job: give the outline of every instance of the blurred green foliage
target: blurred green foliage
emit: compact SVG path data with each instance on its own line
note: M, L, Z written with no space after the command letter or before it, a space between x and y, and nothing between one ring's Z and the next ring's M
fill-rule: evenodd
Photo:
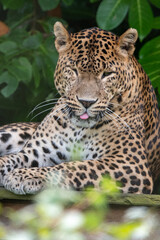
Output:
M134 207L129 209L125 214L121 223L116 219L112 222L108 221L108 216L109 210L108 199L113 196L117 196L119 192L114 181L109 178L105 178L102 183L102 187L101 191L90 189L83 192L78 192L70 190L54 189L47 189L39 194L35 198L35 203L19 210L19 211L12 210L8 211L2 207L0 217L4 220L0 222L0 239L11 240L70 240L98 240L102 239L107 240L139 240L148 239L158 226L158 219L155 213L144 207Z
M0 20L6 24L10 29L9 33L0 37L0 124L19 121L30 121L31 117L27 118L28 113L38 104L43 100L55 98L57 93L54 86L53 79L53 75L57 59L57 53L54 46L53 25L57 20L62 21L70 31L78 31L84 28L90 27L98 25L101 28L112 31L119 35L123 33L127 28L132 27L137 28L139 35L139 39L135 54L149 76L153 85L156 89L158 99L160 99L160 44L160 0L80 0L27 0L29 1L21 0L0 0ZM44 108L38 111L39 116L33 120L40 121L47 113ZM39 114L41 111L45 114Z

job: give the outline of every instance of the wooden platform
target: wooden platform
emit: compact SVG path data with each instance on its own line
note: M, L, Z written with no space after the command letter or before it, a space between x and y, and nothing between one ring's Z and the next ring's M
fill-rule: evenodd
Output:
M160 195L154 195L136 194L120 194L122 195L117 195L111 198L109 198L109 203L113 205L132 206L153 206L160 207ZM33 200L34 196L35 195L17 195L12 193L8 191L3 188L0 188L0 201L6 202L4 201L6 201L11 203L16 201L20 203L21 202L25 201L25 202Z

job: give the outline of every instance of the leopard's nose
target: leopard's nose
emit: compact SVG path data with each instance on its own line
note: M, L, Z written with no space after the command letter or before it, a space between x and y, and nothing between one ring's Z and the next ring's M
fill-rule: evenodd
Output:
M77 97L78 101L87 109L88 108L92 105L98 100L96 99L97 100L92 99L88 100L89 99L82 99Z

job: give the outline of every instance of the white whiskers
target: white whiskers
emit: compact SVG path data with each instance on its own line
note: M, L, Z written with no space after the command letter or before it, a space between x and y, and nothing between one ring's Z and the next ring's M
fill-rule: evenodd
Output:
M45 117L44 122L49 121L47 120L51 118L56 114L54 113L58 113L63 109L65 109L65 111L65 112L62 112L61 113L58 117L56 121L58 121L60 117L64 115L65 113L66 112L67 112L68 109L66 111L65 107L66 108L69 108L67 106L66 104L59 104L61 105L57 108L53 110L55 111L52 111Z
M117 119L120 120L116 122L120 122L119 121L125 125L128 131L129 128L130 130L130 126L126 123L127 122L122 119L124 118L122 118L117 114L110 109L109 108L105 108L108 110L105 112L109 114L108 111L112 114L109 115L111 116L115 119L116 121ZM112 115L116 116L114 118Z
M105 117L110 118L108 119L113 120L117 127L120 128L118 127L123 128L127 133L130 129L132 131L130 126L126 123L126 121L117 114L110 109L108 108L106 108L105 114L104 112ZM132 138L133 138L131 134L129 134Z
M44 113L45 112L49 111L53 109L53 107L49 107L51 108L48 108L35 115L35 116L31 118L31 121L38 116Z
M53 106L42 111L34 116L31 120L32 120L41 114L47 111L50 111L57 102L58 100L58 98L54 98L56 99L49 99L42 102L35 106L33 110L29 113L27 117L28 117L32 114L37 110L41 108L43 108L50 105L54 105Z

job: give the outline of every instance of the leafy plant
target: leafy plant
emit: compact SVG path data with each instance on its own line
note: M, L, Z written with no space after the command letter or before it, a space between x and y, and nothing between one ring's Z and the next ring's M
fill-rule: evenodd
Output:
M124 19L128 11L129 5L129 1L127 0L103 0L100 4L97 11L96 17L98 25L103 29L111 30L118 26Z
M16 120L21 120L25 119L31 109L38 103L46 98L52 93L52 98L56 93L53 83L53 74L57 59L57 53L53 45L54 40L50 33L51 25L49 21L42 22L44 21L39 22L39 27L44 25L45 31L40 32L37 28L33 29L33 25L38 23L39 19L33 20L32 24L29 19L33 17L31 13L26 15L23 20L17 23L17 19L13 21L12 11L8 10L8 21L12 22L9 34L5 35L0 38L0 80L1 88L0 90L1 94L0 98L3 105L2 115L2 120L4 115L4 109L7 108L16 116ZM10 8L14 7L11 1L2 2L5 8ZM26 110L17 118L17 112L19 112L22 107ZM24 1L22 6L26 8L25 12L29 11L30 5L29 7ZM19 5L17 5L18 10L13 10L19 13Z
M153 12L150 3L154 5L158 8L160 8L159 0L155 1L141 0L134 1L136 0L102 0L98 8L96 18L97 16L97 21L98 25L104 29L111 30L120 25L128 13L128 18L129 26L137 29L139 34L139 37L141 41L150 33L153 28L154 24L158 29L160 29L160 25L158 25L159 21L159 17L153 17Z
M148 75L150 77L152 84L156 89L157 86L158 90L158 91L160 95L160 59L159 55L160 51L160 37L157 37L153 39L145 44L141 49L139 53L140 62Z
M151 4L158 8L160 8L159 0L153 0L149 1L145 0L129 0L131 1L125 0L102 0L98 8L96 18L97 16L97 22L100 27L104 29L111 30L120 25L125 18L128 12L128 20L129 26L137 29L138 31L140 41L142 41L148 36L152 29L156 29L160 30L160 17L154 17L154 16ZM149 76L154 87L158 89L160 95L160 61L159 46L160 38L156 37L145 44L141 49L139 54L140 62L145 70Z
M53 73L53 67L55 67L57 58L55 49L49 47L46 42L43 38L42 33L37 32L33 35L24 30L18 30L12 34L12 32L9 36L0 39L1 66L1 70L0 83L11 83L14 81L14 83L11 87L9 84L4 88L2 88L1 92L4 97L8 97L16 91L19 82L23 82L26 86L26 87L30 87L30 82L33 76L35 94L36 96L36 90L40 86L40 82L42 77L45 79L49 76L49 81ZM47 84L51 84L51 82L47 81ZM12 81L8 80L12 77ZM16 32L16 38L14 37Z

